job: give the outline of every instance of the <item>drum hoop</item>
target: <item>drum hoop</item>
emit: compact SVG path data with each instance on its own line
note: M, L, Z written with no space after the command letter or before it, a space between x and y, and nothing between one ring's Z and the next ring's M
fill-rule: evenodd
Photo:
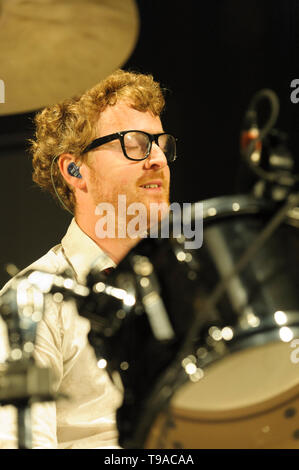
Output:
M274 201L264 199L260 199L250 195L243 194L239 194L234 196L225 196L203 200L202 202L203 206L203 220L207 221L224 217L231 216L246 215L269 212L273 212L278 203ZM285 223L299 229L299 208L297 207L291 210L287 215L285 219ZM194 217L194 206L192 209L192 214Z
M242 214L255 214L261 212L268 212L276 206L271 200L259 199L249 195L243 194L239 194L234 196L225 196L209 199L202 201L203 205L203 220L211 219L215 219L231 215L236 216Z

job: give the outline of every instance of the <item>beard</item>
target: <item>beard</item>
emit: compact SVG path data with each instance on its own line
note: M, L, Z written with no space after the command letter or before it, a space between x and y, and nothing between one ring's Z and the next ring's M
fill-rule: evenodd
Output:
M134 183L129 185L121 182L117 186L110 180L104 181L95 173L90 189L90 191L95 208L113 208L114 223L116 238L127 238L137 238L142 236L151 226L159 223L169 211L169 178L166 178L162 172L156 172L152 179L159 179L163 182L160 191L152 191L141 187L144 182L141 178Z

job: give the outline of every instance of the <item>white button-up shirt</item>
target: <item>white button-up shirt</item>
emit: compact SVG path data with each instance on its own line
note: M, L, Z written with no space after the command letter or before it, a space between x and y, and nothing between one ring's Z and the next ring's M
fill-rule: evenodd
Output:
M37 403L32 406L32 448L58 448L65 449L118 447L117 430L115 418L116 409L121 405L122 394L111 382L106 371L98 368L96 357L87 337L90 327L89 321L78 314L74 300L56 303L50 297L46 303L43 319L38 323L34 356L38 365L51 368L55 378L55 391L68 395L68 399L60 399L55 402ZM97 244L82 231L73 219L61 243L53 248L44 256L24 270L21 275L31 268L59 274L70 268L79 283L83 283L92 266L101 270L115 266L112 260L99 248ZM0 407L0 448L17 448L17 436L16 409L10 405ZM0 363L5 361L9 353L6 323L0 317ZM4 292L10 285L10 280L0 293Z

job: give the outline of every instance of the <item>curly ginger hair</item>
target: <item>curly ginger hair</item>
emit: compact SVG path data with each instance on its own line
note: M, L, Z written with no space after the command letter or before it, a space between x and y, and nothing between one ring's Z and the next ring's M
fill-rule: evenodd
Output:
M35 124L36 128L34 139L30 139L30 151L32 155L33 175L33 181L43 189L51 193L54 198L58 200L56 190L64 205L73 213L76 201L72 189L66 182L59 169L56 157L64 153L70 153L74 155L74 159L84 160L88 154L81 154L85 148L96 137L96 124L101 112L105 110L107 106L113 106L120 100L127 101L135 109L142 112L150 110L154 115L160 116L165 106L163 91L159 83L153 80L153 76L139 73L118 70L106 78L80 96L65 100L55 105L47 107L35 115Z

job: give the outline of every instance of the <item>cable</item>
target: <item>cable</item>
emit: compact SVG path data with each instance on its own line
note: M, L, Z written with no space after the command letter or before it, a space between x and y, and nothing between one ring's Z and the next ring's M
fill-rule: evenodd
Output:
M279 113L280 106L278 97L272 90L268 89L262 89L254 95L250 103L249 108L249 112L255 110L258 103L262 98L267 98L270 103L272 107L272 111L268 120L264 126L260 131L260 134L258 138L262 140L268 133L276 123Z

